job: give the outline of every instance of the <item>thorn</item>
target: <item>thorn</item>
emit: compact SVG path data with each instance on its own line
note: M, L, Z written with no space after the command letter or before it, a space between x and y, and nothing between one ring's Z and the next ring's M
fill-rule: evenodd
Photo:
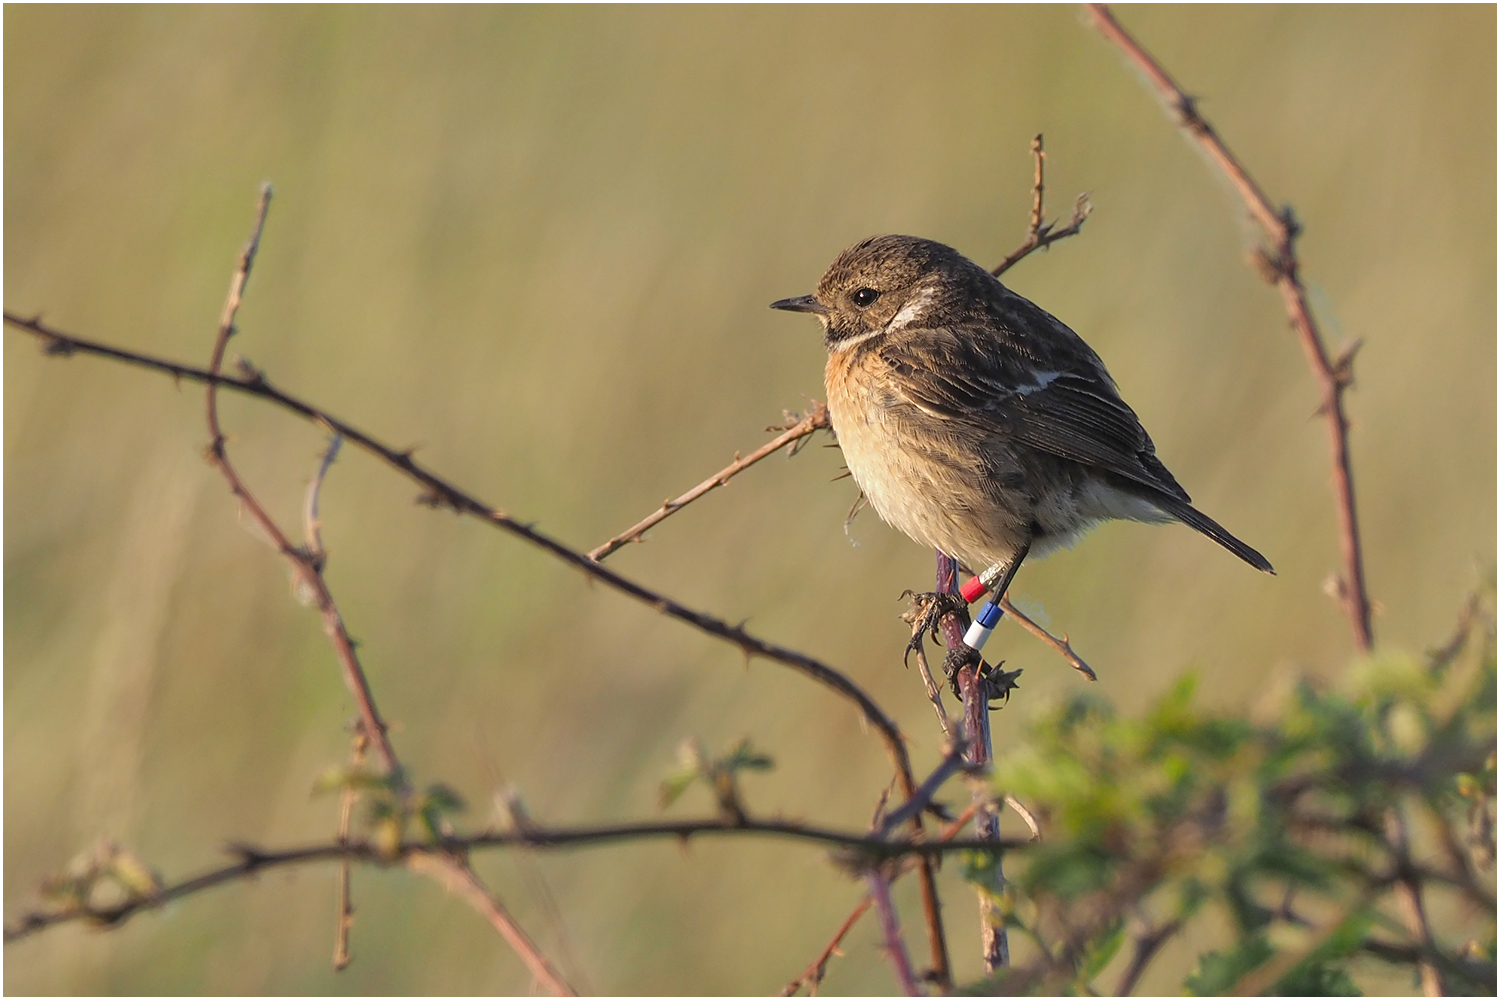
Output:
M1341 347L1331 367L1335 382L1341 389L1351 387L1354 381L1353 370L1353 360L1364 343L1362 339L1356 338Z
M1348 588L1346 582L1340 574L1332 573L1323 581L1322 588L1324 594L1338 602L1344 602L1348 596Z

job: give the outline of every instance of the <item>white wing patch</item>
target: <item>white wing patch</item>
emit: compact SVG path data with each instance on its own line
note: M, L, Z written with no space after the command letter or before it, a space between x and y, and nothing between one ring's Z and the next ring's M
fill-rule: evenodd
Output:
M1039 372L1034 375L1034 380L1031 384L1018 386L1012 391L1016 395L1025 396L1045 389L1054 381L1063 374L1059 372Z

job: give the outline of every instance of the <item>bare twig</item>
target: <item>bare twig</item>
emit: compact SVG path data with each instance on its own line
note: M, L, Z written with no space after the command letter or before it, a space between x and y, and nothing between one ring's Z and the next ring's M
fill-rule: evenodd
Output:
M627 544L640 541L647 530L712 490L724 485L737 474L789 445L791 454L800 447L800 442L818 430L830 428L828 410L824 403L816 402L807 413L788 426L768 429L782 430L781 434L742 459L737 455L732 463L714 475L676 498L665 501L659 509L629 529L590 551L587 557L600 561Z
M870 895L866 893L838 929L826 947L801 975L783 988L779 995L785 997L792 996L805 985L809 987L809 995L813 995L817 987L825 976L827 964L834 955L840 953L839 948L844 938L863 914L868 911L872 903Z
M1026 806L1012 794L1006 794L1001 797L1003 802L1021 817L1030 830L1032 840L1042 840L1042 832L1038 820Z
M942 761L922 783L911 798L899 808L885 816L877 831L878 836L889 836L897 829L925 811L935 795L949 778L966 768L965 750L961 739L949 747Z
M942 691L933 677L923 643L926 635L926 625L918 611L914 609L912 620L913 631L911 643L908 647L908 651L916 656L920 676L927 696L934 709L939 724L946 738L952 739L953 735L952 725L942 699Z
M349 950L349 935L352 927L354 914L351 891L351 860L346 857L340 859L338 881L338 901L339 909L336 928L336 940L333 961L334 971L341 971L350 964L352 957ZM358 794L352 784L346 784L340 794L340 810L336 843L344 847L348 844L353 810ZM363 763L367 739L357 727L353 739L350 760L350 770L355 772Z
M1060 229L1055 228L1056 223L1044 223L1044 163L1045 155L1042 135L1037 133L1032 142L1031 149L1035 162L1033 193L1033 203L1027 237L1022 244L990 272L998 278L1026 257L1038 250L1045 249L1054 243L1077 234L1093 209L1086 194L1081 194L1075 204L1073 215L1068 225Z
M281 555L286 558L322 614L325 630L337 652L347 685L355 698L363 728L386 772L399 777L399 764L354 649L354 643L321 576L317 560L310 553L294 546L249 490L227 457L226 443L219 421L217 404L220 370L228 340L235 332L235 320L264 227L272 192L269 183L262 187L254 228L233 273L208 369L206 397L206 415L210 436L208 458L224 477L241 507ZM258 378L258 372L247 377Z
M687 840L696 836L775 837L842 849L872 861L907 857L930 858L949 853L972 851L991 853L1027 847L1031 842L1023 839L986 840L954 837L936 840L890 839L777 819L761 820L750 817L735 823L718 816L700 820L608 824L576 827L546 827L531 823L519 828L444 838L440 844L408 842L391 849L361 839L341 845L338 841L279 850L266 850L242 844L230 847L238 861L163 888L150 896L139 896L108 907L72 907L24 914L3 932L6 943L28 937L48 927L71 922L87 922L103 926L113 926L142 911L158 909L168 903L269 869L345 858L371 864L406 863L411 856L421 854L453 858L470 851L490 849L561 849L608 845L644 839ZM962 816L949 829L961 827Z
M320 492L329 470L335 461L342 444L342 437L335 434L329 442L314 478L310 481L305 498L304 507L304 538L307 550L321 568L326 562L326 555L321 536L321 519L319 511Z
M60 333L39 321L4 312L4 322L42 338L49 354L65 356L77 353L92 354L171 375L180 379L212 384L267 400L331 430L427 489L421 502L471 516L532 544L601 583L672 618L757 656L788 666L852 701L865 719L882 737L906 782L912 780L901 730L864 691L840 672L811 657L755 637L742 627L686 606L629 579L499 509L490 506L424 467L407 451L397 450L321 409L273 386L260 371L245 376L231 376ZM909 795L915 784L902 788Z
M1393 858L1396 878L1394 889L1404 925L1416 944L1429 953L1437 948L1422 896L1422 882L1412 869L1409 835L1406 819L1399 804L1393 804L1387 811L1384 838ZM1431 997L1448 995L1442 975L1436 963L1425 957L1417 964L1424 996Z
M1115 989L1115 996L1128 996L1132 994L1140 978L1163 945L1182 928L1182 922L1178 920L1171 920L1159 926L1149 927L1141 934L1134 939L1134 948L1130 964L1122 975Z
M1428 651L1428 668L1439 675L1448 668L1463 650L1473 631L1474 622L1479 613L1480 607L1479 594L1470 592L1462 607L1452 634L1449 639L1436 648Z
M445 852L416 852L406 858L407 867L438 882L463 899L484 916L524 962L535 980L555 996L573 996L577 995L501 903L491 895L466 861Z
M1086 4L1098 29L1142 72L1188 133L1227 177L1266 236L1268 246L1258 253L1264 277L1278 289L1321 391L1320 411L1327 421L1334 490L1339 521L1343 571L1337 593L1351 625L1357 649L1369 652L1374 642L1356 509L1343 394L1352 384L1353 346L1331 359L1313 317L1300 276L1295 244L1301 229L1289 207L1277 210L1187 95L1161 65L1117 22L1107 4Z
M893 967L901 994L907 996L921 996L901 933L895 909L890 894L889 884L878 869L872 867L865 875L869 898L879 918L885 949Z
M828 961L837 953L844 938L858 920L871 906L870 896L866 893L834 934L832 938L820 953L799 976L788 983L781 992L780 996L791 996L804 986L808 986L810 992L814 991L824 978ZM938 838L940 842L952 841L973 816L975 811L972 804L943 829ZM897 878L907 870L904 866L896 875Z
M688 607L619 574L501 510L488 505L417 463L410 451L399 451L315 406L273 387L260 371L234 377L66 335L33 318L27 319L5 312L4 322L42 338L48 353L59 356L88 353L263 398L325 427L427 488L420 501L434 507L445 507L521 538L612 589L711 636L733 644L749 656L758 656L787 666L852 701L866 722L878 732L894 762L904 795L910 797L915 788L904 738L894 722L864 690L842 673L805 654L755 637L742 627ZM936 891L929 865L922 873L924 906L933 953L934 973L945 984L949 975ZM312 576L318 576L290 545L277 549ZM351 646L340 649L341 661L354 654ZM313 594L318 595L322 581L308 581ZM347 638L340 623L334 641Z
M966 731L975 733L974 738L969 741L967 759L971 767L987 768L992 758L988 693L977 664L963 667L958 673L958 684L962 697ZM1010 964L1008 933L995 906L995 897L1004 892L1005 884L1001 856L997 855L991 869L992 881L979 889L979 908L982 952L987 973L991 973ZM989 791L982 787L974 787L972 794L976 808L975 831L978 839L994 841L999 840L999 823Z
M999 603L1003 611L1029 632L1056 651L1075 669L1092 681L1097 681L1097 676L1091 667L1072 650L1067 636L1055 637L1044 628L1015 607L1007 595L1003 595Z
M206 418L210 434L209 461L220 471L240 505L289 564L323 617L325 630L336 651L347 684L358 705L360 732L369 742L398 795L406 795L410 788L356 653L354 643L322 575L323 556L311 540L307 549L297 549L250 491L228 457L217 409L220 369L229 338L236 332L235 321L264 227L271 197L270 184L262 186L254 228L232 277L209 364L206 397ZM555 995L577 995L496 899L491 896L462 858L444 853L428 857L416 868L456 891L492 923L532 971L536 979ZM339 446L337 437L329 449L309 495L308 530L312 539L317 538L316 509L318 487ZM261 374L245 364L246 378L261 379Z

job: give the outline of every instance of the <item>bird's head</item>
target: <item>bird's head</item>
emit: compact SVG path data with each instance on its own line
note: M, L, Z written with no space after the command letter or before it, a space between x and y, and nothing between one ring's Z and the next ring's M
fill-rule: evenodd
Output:
M773 302L771 308L815 314L825 327L825 345L836 354L910 326L928 326L960 297L976 277L976 271L988 279L988 274L947 245L915 237L891 235L868 238L846 249L835 260L819 282L816 293Z

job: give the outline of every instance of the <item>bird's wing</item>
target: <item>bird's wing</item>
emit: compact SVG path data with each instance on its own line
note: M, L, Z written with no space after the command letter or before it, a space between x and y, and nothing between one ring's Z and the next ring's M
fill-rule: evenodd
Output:
M882 346L881 357L891 371L890 387L903 401L937 417L964 423L970 428L1088 466L1107 470L1184 502L1191 499L1156 456L1153 444L1134 412L1125 404L1097 356L1073 334L1067 347L1080 349L1036 351L974 331L945 329L912 331L898 343Z

